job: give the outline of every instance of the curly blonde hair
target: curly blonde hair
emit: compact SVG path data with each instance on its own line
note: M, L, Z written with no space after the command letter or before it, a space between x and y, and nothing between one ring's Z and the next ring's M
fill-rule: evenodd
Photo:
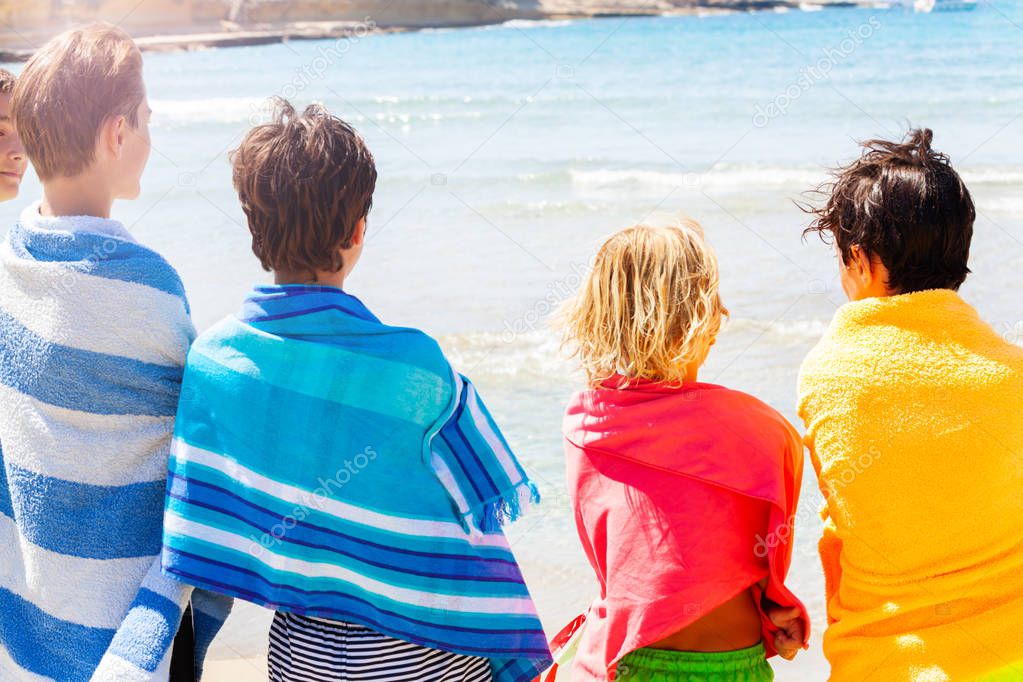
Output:
M616 374L623 374L629 380L641 379L680 384L687 380L686 368L694 362L702 362L728 314L719 297L719 274L716 256L705 240L702 228L692 219L680 219L667 226L637 225L621 231L609 238L598 251L592 271L578 293L564 304L556 320L563 332L563 347L579 360L592 388Z

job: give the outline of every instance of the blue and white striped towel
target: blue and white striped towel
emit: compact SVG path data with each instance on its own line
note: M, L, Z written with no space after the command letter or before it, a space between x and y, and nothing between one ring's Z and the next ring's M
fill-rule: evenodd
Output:
M93 218L41 218L37 204L28 208L0 246L0 680L167 680L171 645L192 589L160 573L159 556L167 461L185 354L195 334L178 274L157 254L135 243L118 222ZM197 627L197 663L230 609L227 600L197 591L191 598Z
M540 498L470 382L454 372L435 341L418 330L384 325L355 297L335 288L318 286L256 287L238 317L228 318L200 337L189 353L173 446L164 538L164 569L193 584L284 611L360 624L388 636L435 649L488 658L496 682L532 681L552 660L534 604L501 526Z

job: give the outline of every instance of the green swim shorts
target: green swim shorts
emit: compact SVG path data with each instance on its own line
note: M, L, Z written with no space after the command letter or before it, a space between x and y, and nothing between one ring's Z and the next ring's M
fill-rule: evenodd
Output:
M773 670L767 661L763 643L749 648L726 652L690 652L643 648L626 655L618 664L616 679L622 682L771 682L774 678Z

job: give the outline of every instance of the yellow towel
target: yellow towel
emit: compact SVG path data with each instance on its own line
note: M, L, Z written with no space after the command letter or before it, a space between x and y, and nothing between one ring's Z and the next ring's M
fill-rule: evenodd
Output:
M851 303L841 307L825 336L804 362L800 375L800 415L808 428L806 438L825 498L825 531L819 547L826 576L828 621L823 647L832 667L831 682L1023 680L1023 349L1007 342L952 290L936 290Z

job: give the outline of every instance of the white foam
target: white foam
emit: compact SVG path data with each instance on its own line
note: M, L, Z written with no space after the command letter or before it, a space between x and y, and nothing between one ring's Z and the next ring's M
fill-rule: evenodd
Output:
M561 347L559 334L550 323L549 314L532 316L524 315L521 319L507 321L502 332L478 332L448 335L438 339L455 368L476 375L484 374L511 380L521 380L524 384L533 385L570 378L576 371L575 362L566 356ZM735 337L742 339L750 336L767 337L782 345L799 344L817 339L826 331L830 322L824 319L802 319L778 321L734 318L727 321L722 331L722 338Z
M1023 214L1023 196L1017 195L1015 196L1005 196L988 199L980 199L974 197L977 207L981 211L988 211L1002 213Z
M976 168L967 168L960 171L962 178L968 185L975 184L985 184L1010 185L1023 184L1023 169L1015 167L978 167Z
M256 117L264 116L268 110L268 100L264 98L222 97L191 100L165 99L155 99L150 102L153 112L153 122L156 127L167 124L176 125L198 123L236 123L249 121Z
M623 185L656 188L684 187L693 189L708 188L726 189L731 188L799 186L809 188L827 178L825 169L781 167L736 166L732 167L722 167L705 172L661 171L635 169L631 170L604 169L583 171L575 170L570 171L572 183L582 188L603 188Z
M572 184L582 189L600 189L623 186L656 189L678 187L694 189L733 189L790 187L809 190L829 178L830 169L823 167L793 166L721 165L707 171L695 171L691 172L638 169L599 169L583 170L573 169L569 171ZM962 176L967 185L1023 185L1023 169L1012 167L982 167L962 170ZM521 179L532 180L539 176L533 175Z
M819 319L810 319L774 321L759 320L738 318L728 320L724 327L724 334L740 334L751 333L764 334L782 338L799 339L814 339L822 336L830 324L829 320Z
M449 113L431 112L415 113L392 111L375 113L371 117L375 122L408 125L414 122L424 122L437 123L442 121L465 120L478 119L482 118L482 112L474 111L453 112ZM367 117L360 115L348 117L352 121L364 121Z
M574 20L564 19L552 19L538 20L516 19L501 23L496 27L523 29L546 28L553 28L567 26L576 22Z

